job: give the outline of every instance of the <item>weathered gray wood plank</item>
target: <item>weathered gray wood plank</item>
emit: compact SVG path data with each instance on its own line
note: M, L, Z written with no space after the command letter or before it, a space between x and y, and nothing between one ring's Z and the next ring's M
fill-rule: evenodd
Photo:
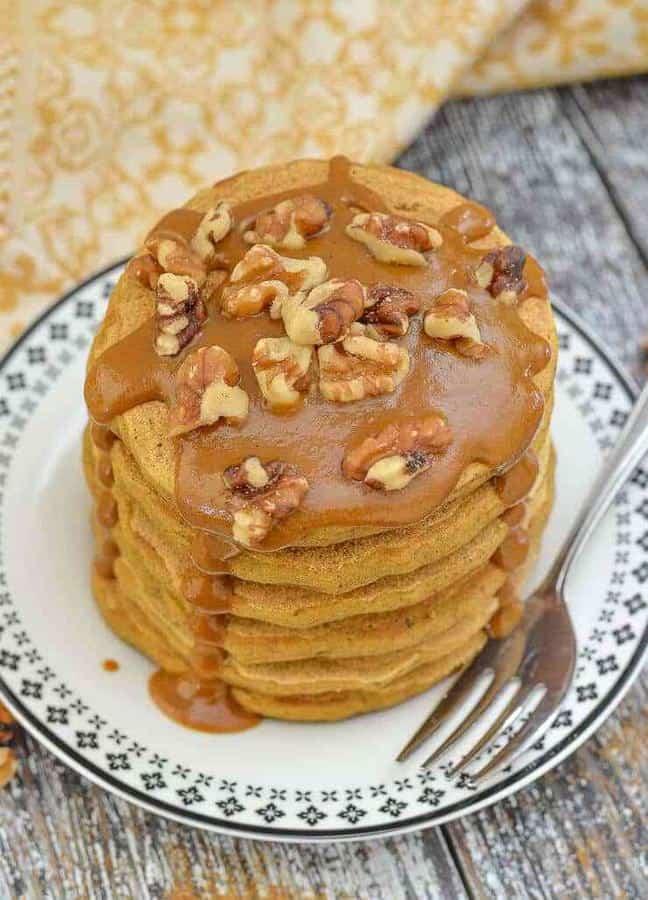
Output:
M175 824L146 813L103 792L58 762L52 755L23 734L18 750L23 762L20 775L0 796L0 897L97 898L168 898L187 900L194 897L325 898L351 897L361 900L403 900L422 897L456 900L466 895L441 831L368 843L319 845L271 844L225 838Z
M449 104L401 161L478 198L495 209L499 221L524 246L536 253L548 271L553 291L581 313L637 375L642 371L639 339L648 329L648 211L642 194L648 184L648 156L644 150L648 119L648 78ZM445 828L472 894L478 897L648 897L648 862L644 829L648 817L646 717L648 675L643 677L619 711L594 738L557 769L511 799Z

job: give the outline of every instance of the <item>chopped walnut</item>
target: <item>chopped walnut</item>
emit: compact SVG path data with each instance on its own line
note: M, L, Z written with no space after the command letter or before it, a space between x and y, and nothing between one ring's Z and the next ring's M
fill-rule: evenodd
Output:
M281 256L271 248L263 245L254 245L245 255L234 268L231 274L229 283L222 291L222 310L224 315L231 317L238 317L255 315L274 304L273 317L279 318L281 304L289 295L291 291L307 290L322 282L326 277L327 271L325 263L318 256L305 259L293 259Z
M323 396L330 401L344 403L362 399L368 397L392 393L408 373L410 364L409 354L406 349L389 342L380 342L362 334L347 336L341 343L323 345L318 350L318 357L320 373L319 387Z
M132 258L128 264L127 271L145 287L151 290L155 290L160 275L164 270L150 252L144 251Z
M420 419L387 425L377 435L366 438L356 447L346 454L342 465L343 473L350 478L363 481L372 488L389 491L402 489L415 477L430 468L434 455L444 451L452 441L452 432L441 415L431 414Z
M192 431L197 428L212 425L222 418L229 424L237 425L243 422L247 416L249 403L247 393L238 386L240 374L236 362L228 352L219 346L213 345L196 349L187 356L175 374L176 390L174 401L170 409L170 435L177 435Z
M209 209L201 221L191 242L191 247L207 266L214 261L216 252L216 245L225 238L232 228L233 222L230 204L221 200L216 206Z
M275 460L264 465L257 457L250 457L237 466L229 467L223 474L224 483L230 492L228 507L233 516L232 533L235 540L239 543L252 548L260 545L271 529L295 510L300 504L309 488L308 480L299 474L297 468Z
M154 258L165 272L192 278L200 287L206 278L206 266L202 259L193 251L189 245L180 238L176 239L154 236L146 242L146 249Z
M352 323L363 314L365 306L365 288L356 280L331 279L315 287L307 293L300 292L281 301L280 311L287 333L295 343L306 345L328 344L338 340L346 335Z
M429 337L453 342L455 349L462 355L475 359L482 359L488 351L488 347L482 340L476 319L470 308L467 292L452 288L445 291L436 298L433 304L427 311L424 318L424 330Z
M331 208L322 200L310 194L305 194L284 200L271 209L263 212L257 216L252 228L244 233L244 238L249 244L262 243L285 249L294 250L303 249L307 240L321 233L327 225L332 213Z
M368 333L373 337L380 339L405 336L409 327L409 318L417 313L420 308L420 300L411 292L403 288L385 284L377 284L372 286L368 293L366 304L366 309L361 321L369 326Z
M215 297L223 283L227 278L227 272L223 270L215 270L209 272L201 289L201 296L205 304L209 304Z
M494 296L510 301L515 301L520 294L526 289L527 283L523 275L526 259L526 255L520 247L511 245L493 250L486 255L474 274L478 284Z
M272 279L253 284L233 287L228 285L224 289L221 296L221 308L223 315L229 318L242 318L256 315L264 310L269 308L275 303L280 303L289 296L289 291L286 285L281 281Z
M442 243L442 237L436 229L417 221L412 221L381 213L361 213L353 217L352 221L346 228L346 233L353 239L365 244L375 258L383 262L417 266L423 266L427 263L424 253L439 248Z
M156 291L157 334L155 341L155 349L160 356L175 356L195 337L206 318L207 314L197 283L191 277L164 273L158 279Z
M278 338L263 338L258 341L253 351L252 364L261 391L270 408L274 410L290 409L298 404L301 398L301 393L308 389L310 381L309 375L313 356L312 347L296 345L288 336Z

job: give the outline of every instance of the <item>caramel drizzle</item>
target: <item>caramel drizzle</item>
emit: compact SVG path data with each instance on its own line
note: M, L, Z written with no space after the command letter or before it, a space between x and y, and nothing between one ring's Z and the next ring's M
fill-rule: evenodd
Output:
M296 465L309 481L310 489L301 507L270 533L260 550L274 550L300 543L311 531L331 525L367 525L384 528L403 526L423 518L446 499L466 466L475 460L502 471L514 462L531 442L542 414L542 397L530 378L548 362L548 345L525 327L515 309L507 308L470 283L471 274L484 252L470 247L459 232L441 223L444 244L426 269L380 263L344 233L356 209L387 209L378 195L350 178L347 160L334 159L327 182L307 189L331 204L333 215L328 230L292 256L321 256L328 265L330 277L355 277L364 283L392 282L431 298L448 286L467 288L491 353L477 365L422 335L420 317L412 322L407 336L401 342L411 354L411 372L394 394L346 405L331 404L319 397L310 398L294 414L272 414L264 407L249 360L258 338L282 334L282 325L265 316L229 321L218 313L218 299L213 303L208 323L190 348L218 343L231 353L242 371L241 385L250 397L250 414L240 429L222 426L200 429L178 440L176 495L177 508L190 525L228 541L231 526L222 479L222 470L252 455ZM443 411L456 437L451 449L423 476L414 480L400 496L373 491L340 475L345 449L392 421L413 415ZM160 359L153 349L154 318L107 350L94 365L86 383L86 399L94 419L106 423L126 410L151 400L171 401L173 393L173 374L186 354L173 359ZM191 239L202 216L193 210L178 210L166 216L154 230ZM246 221L285 198L305 192L303 188L242 203L233 210L236 222ZM219 246L219 266L230 269L248 249L238 227Z
M94 423L91 427L91 439L97 451L95 466L95 474L103 489L96 500L95 513L98 524L101 528L102 536L98 542L98 549L94 561L94 568L101 577L112 580L115 576L114 564L119 555L119 550L115 542L112 538L112 529L118 521L118 511L116 501L112 495L111 488L114 481L110 453L110 449L116 437L107 427Z
M217 293L201 333L177 358L159 358L154 349L155 325L154 316L106 350L94 364L86 380L86 400L94 422L106 424L130 409L150 401L171 402L174 390L174 374L189 350L218 343L234 357L241 371L241 385L250 398L250 413L240 429L222 425L200 429L177 439L176 502L180 514L197 532L183 587L183 595L194 610L193 623L196 649L192 675L178 678L159 672L151 682L151 693L161 707L183 723L218 731L195 721L213 717L204 710L228 702L217 677L223 662L227 615L231 604L228 558L238 551L231 542L231 521L226 508L222 471L254 454L266 462L275 459L297 466L311 486L301 507L271 532L261 549L271 551L298 544L312 531L329 526L369 525L378 528L405 526L424 518L447 499L468 464L479 461L501 473L516 464L532 441L542 417L544 399L531 378L549 362L549 345L525 327L516 310L499 302L473 284L472 273L485 253L469 244L493 229L493 214L475 204L463 204L446 214L436 226L443 236L443 247L431 256L429 266L420 268L381 263L346 235L345 228L358 210L390 212L379 194L351 178L349 161L339 156L331 161L326 182L244 202L232 210L236 226L219 245L216 267L230 271L250 247L242 239L244 224L284 199L310 191L328 203L333 211L329 227L299 251L290 251L291 257L320 256L327 264L330 278L356 278L366 285L388 283L407 288L430 300L449 286L466 289L491 352L477 365L423 335L419 316L400 343L408 349L411 361L410 373L395 393L342 406L311 396L294 414L274 414L265 409L250 363L255 343L262 337L282 335L282 325L265 315L232 321L221 317ZM388 424L411 416L414 410L421 415L442 411L453 431L454 443L426 474L414 480L400 495L375 491L341 476L341 464L346 449ZM203 214L184 208L166 215L151 233L191 241ZM528 258L524 272L529 286L520 300L533 296L546 297L544 278L536 262ZM506 561L522 537L513 530L500 557ZM112 517L108 490L99 503L106 528ZM111 479L106 469L101 478L103 485Z

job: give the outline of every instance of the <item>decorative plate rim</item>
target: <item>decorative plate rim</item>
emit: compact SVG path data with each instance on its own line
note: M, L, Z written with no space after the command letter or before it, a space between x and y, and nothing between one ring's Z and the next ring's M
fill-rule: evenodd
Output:
M436 812L432 810L392 823L387 822L373 826L340 828L312 831L232 822L215 816L180 810L163 800L154 800L136 788L125 785L102 768L80 754L54 733L21 702L0 674L0 698L27 732L72 769L107 791L148 811L174 821L222 834L251 839L315 843L330 841L350 841L392 836L444 824L484 808L518 791L557 765L586 741L615 709L624 697L637 676L648 651L648 628L646 626L630 659L618 678L587 716L555 745L544 751L526 766L493 785ZM569 325L594 349L613 373L629 399L634 400L638 392L636 383L579 315L554 297L552 304ZM104 267L73 287L41 313L18 338L0 359L0 372L4 369L18 349L41 324L85 287L124 265L128 257Z

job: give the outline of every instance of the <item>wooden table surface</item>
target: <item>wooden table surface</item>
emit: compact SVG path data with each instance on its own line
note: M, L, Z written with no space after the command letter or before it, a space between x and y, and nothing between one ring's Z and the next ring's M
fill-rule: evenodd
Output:
M0 796L0 897L131 898L257 897L268 898L352 897L391 900L416 897L445 898L648 897L648 679L645 672L612 717L578 752L532 785L501 803L444 827L399 838L352 844L284 845L223 838L165 821L118 800L80 777L23 734L19 739L20 774ZM639 341L648 328L648 77L448 104L399 162L492 206L504 228L542 260L554 292L583 315L637 376L642 372Z

